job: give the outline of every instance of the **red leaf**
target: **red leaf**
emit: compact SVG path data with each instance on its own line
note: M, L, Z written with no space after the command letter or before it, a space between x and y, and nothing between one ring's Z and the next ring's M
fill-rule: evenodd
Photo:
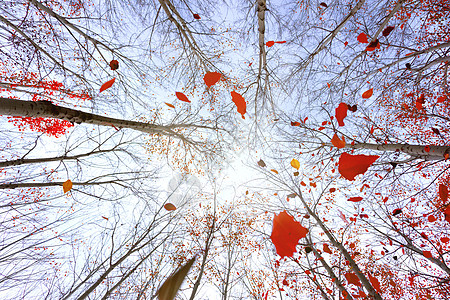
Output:
M286 43L286 41L277 41L274 43L282 44Z
M166 105L172 108L174 108L176 107L172 104L165 102L164 102Z
M442 237L440 238L441 242L446 243L448 243L450 240L450 238L446 237Z
M393 26L389 26L387 27L383 30L382 35L386 37L387 36L393 31L395 27Z
M442 201L444 205L447 201L448 199L448 189L446 185L442 184L440 184L439 187L439 194L441 201L442 199Z
M341 175L345 178L349 180L354 180L355 176L359 174L364 174L368 169L380 156L366 155L351 155L347 153L342 153L339 159L339 165L338 170Z
M221 76L221 74L217 72L210 72L206 73L203 79L204 79L205 84L209 87L210 87L215 84L220 80Z
M447 97L444 95L445 96L441 96L437 98L437 103L441 103L445 102L445 101Z
M336 133L335 133L332 139L331 138L331 143L336 147L340 149L340 148L344 148L346 144L345 141L344 136L342 136L342 140L340 139L339 138Z
M106 219L104 220L110 220L106 217L102 216L102 218Z
M300 123L298 122L292 122L291 120L291 126L300 126Z
M267 48L268 47L272 47L275 43L274 41L269 41L267 42L266 43Z
M274 216L273 223L272 233L270 238L275 246L277 254L283 257L288 256L292 257L292 256L296 250L296 246L300 238L305 237L308 232L308 229L304 228L300 223L295 220L293 216L289 215L286 211L283 211L278 214Z
M345 125L343 121L346 116L347 116L348 105L342 102L341 102L337 108L335 110L335 115L338 122L339 126L343 126Z
M164 208L168 211L172 211L176 210L176 207L171 203L166 203L164 206Z
M357 38L357 40L361 43L368 43L367 35L363 32L364 33L359 34Z
M190 103L191 102L187 97L186 95L180 92L177 92L175 93L177 98L182 101Z
M396 208L398 209L394 209L392 213L393 216L395 216L403 212L402 211L400 208Z
M353 285L360 286L361 288L361 283L359 279L356 274L349 272L347 273L344 274L344 275L348 283L355 284Z
M423 251L423 255L427 258L432 258L433 257L431 251Z
M332 254L332 252L328 245L329 244L324 243L326 244L323 244L323 251L329 254Z
M245 119L244 115L246 112L246 103L244 98L238 93L234 91L231 92L232 100L235 104L237 107L237 112L241 114L243 119Z
M373 94L373 88L370 89L366 91L362 94L362 98L366 99L371 97Z
M109 64L109 65L112 71L113 70L117 70L119 66L119 62L116 60L111 60Z
M375 290L379 293L382 293L379 281L378 280L376 277L371 276L370 272L368 275L368 276L371 283L371 284Z
M115 78L112 79L106 82L101 86L100 91L101 92L109 88L114 84L115 80Z
M371 42L366 48L365 50L368 51L374 51L376 49L380 49L380 44L377 38L376 40Z
M201 19L200 15L198 14L193 14L194 19L198 19L197 20Z
M437 220L435 216L433 215L429 215L428 217L428 221L431 222L435 222Z
M352 198L347 199L347 201L355 202L359 202L364 198L360 197L350 197Z
M428 146L428 145L424 147L424 151L428 153L428 151L429 153L431 149L430 146Z

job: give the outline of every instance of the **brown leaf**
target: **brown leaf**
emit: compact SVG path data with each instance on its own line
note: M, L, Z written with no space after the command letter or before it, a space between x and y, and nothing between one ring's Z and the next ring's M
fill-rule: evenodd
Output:
M266 167L266 166L265 162L261 159L256 163L261 167Z
M101 86L100 91L101 92L109 88L114 84L115 80L115 78L112 79L106 82Z
M186 264L181 267L162 284L157 293L159 300L173 300L175 297L180 287L188 273L193 264L195 260L195 256L186 263Z

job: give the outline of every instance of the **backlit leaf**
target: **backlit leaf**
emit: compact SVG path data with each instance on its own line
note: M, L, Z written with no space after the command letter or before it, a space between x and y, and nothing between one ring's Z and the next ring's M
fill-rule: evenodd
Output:
M361 43L368 43L367 35L363 32L364 33L359 34L357 38L357 40Z
M346 153L342 153L339 159L339 165L338 170L341 175L345 178L349 180L354 180L356 176L360 174L364 174L368 169L380 156L366 155L353 155Z
M345 125L343 121L344 119L347 115L348 105L342 102L341 102L337 108L335 110L335 116L338 122L339 126L343 126Z
M298 160L294 159L292 159L290 163L292 167L298 170L299 170L300 166L300 164Z
M170 103L164 102L166 105L172 108L175 108L175 106Z
M245 119L244 115L246 112L246 103L244 98L238 93L234 91L231 92L232 100L235 104L237 108L238 113L240 113L243 119Z
M101 92L109 88L114 84L115 80L115 78L112 79L106 82L101 86L100 91Z
M166 203L164 206L164 208L168 211L172 211L176 210L175 204L174 206L172 203Z
M64 182L63 185L63 192L66 193L72 189L73 184L71 180L68 180Z
M370 89L366 91L362 94L362 98L366 99L370 98L373 94L373 88Z
M173 300L175 297L180 287L188 273L193 264L195 260L195 256L194 258L190 259L186 264L181 267L162 284L157 293L159 300Z
M221 74L217 72L210 72L206 73L203 79L204 79L205 84L209 87L210 87L215 84L220 80L221 76Z
M352 197L346 200L348 201L355 202L359 202L363 200L363 198L361 197Z
M340 139L339 138L337 134L335 133L332 139L331 138L331 142L335 147L340 148L344 148L345 146L346 145L344 136L342 136L342 140Z
M186 95L180 92L177 92L175 93L177 98L182 101L190 103L191 102L187 97Z
M308 229L304 228L300 223L295 220L293 216L289 215L286 211L282 211L277 215L274 216L273 223L272 233L270 238L275 246L277 254L283 257L288 256L292 257L292 256L296 250L296 246L301 238L305 237L308 232Z

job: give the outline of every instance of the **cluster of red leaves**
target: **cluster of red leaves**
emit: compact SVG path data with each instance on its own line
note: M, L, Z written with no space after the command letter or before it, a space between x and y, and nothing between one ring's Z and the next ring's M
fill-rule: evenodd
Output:
M59 137L65 134L69 127L75 126L71 122L64 120L49 118L42 118L22 117L17 116L13 117L8 117L8 120L18 127L21 132L28 128L33 131L40 132L44 133L50 136Z

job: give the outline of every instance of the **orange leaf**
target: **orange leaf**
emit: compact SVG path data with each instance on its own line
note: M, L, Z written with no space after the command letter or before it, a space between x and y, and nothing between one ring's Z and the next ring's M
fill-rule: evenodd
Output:
M244 115L246 112L246 103L244 98L238 93L234 91L231 92L232 100L234 102L237 107L237 111L241 114L243 119L245 119Z
M379 157L379 156L356 155L352 155L347 153L342 153L339 159L339 165L338 170L341 175L348 180L353 181L357 175L365 173L368 169Z
M190 103L191 102L187 97L186 95L180 92L177 92L175 93L177 98L182 101Z
M323 244L323 251L329 254L332 254L332 252L328 245L329 244L324 243L326 244Z
M370 89L366 91L362 94L362 98L366 99L371 97L373 94L373 88Z
M443 204L445 204L447 202L448 198L448 190L447 186L443 184L439 184L439 194L441 201L442 199Z
M305 237L308 232L308 229L304 228L300 223L295 220L293 216L289 215L286 211L282 211L277 215L274 216L273 223L272 233L270 238L275 246L277 254L283 257L288 256L292 257L296 249L299 239Z
M68 180L64 182L63 185L63 192L66 193L72 189L73 183L72 184L71 180Z
M164 102L166 105L172 108L175 108L175 106L169 103L165 102Z
M367 35L363 32L364 33L359 34L357 38L357 40L361 43L368 43Z
M109 88L114 84L115 80L115 78L112 79L106 82L101 86L100 91L101 92Z
M342 102L341 102L337 108L335 110L335 115L338 122L339 126L343 126L345 125L343 121L346 116L347 116L348 105Z
M348 283L356 285L361 287L361 283L359 279L356 274L349 272L347 273L344 274L344 275Z
M272 47L273 46L275 42L273 41L270 41L266 42L266 44L267 47Z
M276 174L278 174L278 171L274 169L272 169L270 170Z
M335 133L332 139L331 138L331 142L335 147L340 148L344 148L345 146L346 145L344 136L342 136L342 140L340 139L339 138L336 133Z
M347 199L347 201L355 202L359 202L364 198L360 197L350 197L352 198Z
M291 126L300 126L300 123L298 122L292 122L291 120Z
M109 65L112 71L113 70L117 70L119 67L119 62L116 60L111 60L109 64Z
M164 208L168 211L172 211L176 210L176 207L171 203L166 203L164 206Z
M203 79L204 79L205 84L209 87L210 87L215 84L220 80L221 76L221 74L217 72L210 72L206 73Z

